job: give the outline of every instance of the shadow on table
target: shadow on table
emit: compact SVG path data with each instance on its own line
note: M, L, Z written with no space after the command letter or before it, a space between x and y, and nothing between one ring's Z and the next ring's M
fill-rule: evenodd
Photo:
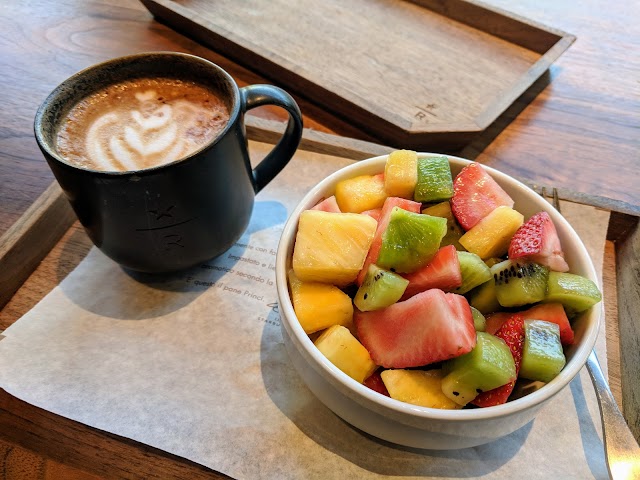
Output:
M186 307L203 293L211 288L230 271L234 269L238 261L244 254L251 235L285 222L287 217L287 210L281 203L272 201L257 201L255 205L250 223L243 235L232 248L233 255L228 254L231 249L218 257L193 268L175 273L160 275L149 274L128 270L119 266L96 248L87 247L84 240L80 239L80 247L86 250L83 262L76 262L77 267L70 275L68 262L60 261L58 277L65 280L60 282L60 287L69 299L86 310L104 317L125 320L140 320L158 318ZM78 257L78 241L69 241L65 245L61 258L70 257Z
M281 341L281 335L276 335L273 327L263 329L261 368L264 384L271 399L284 415L288 417L301 432L322 448L373 474L401 476L481 477L499 469L516 455L526 440L532 428L532 422L513 433L490 444L466 449L446 451L425 450L400 446L380 440L353 427L334 414L326 407L308 390L290 362L284 344L276 342L276 337ZM271 316L275 323L280 319L275 311ZM305 451L306 456L314 453ZM320 462L321 458L314 460Z

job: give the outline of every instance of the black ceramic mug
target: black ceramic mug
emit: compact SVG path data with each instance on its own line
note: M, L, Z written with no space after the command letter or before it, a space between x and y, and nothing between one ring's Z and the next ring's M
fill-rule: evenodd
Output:
M51 169L92 241L108 256L123 266L132 270L155 273L176 271L190 267L222 254L236 242L248 226L254 203L254 196L277 175L293 156L299 144L302 132L302 120L299 108L290 95L275 86L255 85L239 88L228 73L205 59L182 53L156 52L129 56L111 60L81 71L60 84L41 105L35 117L35 137ZM160 166L126 171L103 171L72 163L60 154L57 145L58 130L71 108L81 100L103 88L127 80L147 77L164 77L196 82L212 90L226 105L230 118L218 135L193 153ZM290 114L287 127L280 141L253 170L250 163L244 121L245 111L262 105L274 105L284 108Z

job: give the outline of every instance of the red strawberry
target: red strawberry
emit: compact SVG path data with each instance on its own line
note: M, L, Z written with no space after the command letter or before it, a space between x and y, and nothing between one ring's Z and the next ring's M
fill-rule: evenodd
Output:
M470 308L466 299L462 296L437 289L431 289L418 294L407 300L396 303L384 309L367 312L357 311L353 314L359 340L366 347L375 363L386 368L400 368L420 366L456 357L472 350L476 342L476 334Z
M379 221L382 212L382 208L379 208L375 209L367 210L360 213L367 215L373 218L377 221Z
M439 249L429 263L424 267L414 273L403 275L409 282L401 300L407 299L418 293L432 288L436 288L446 291L450 291L458 287L462 284L462 277L459 260L455 246L449 245Z
M388 391L382 379L380 374L380 370L377 370L372 374L364 381L364 385L377 392L381 394L386 396L390 396Z
M326 212L337 213L342 213L337 203L335 196L330 197L326 198L310 209L313 210L317 210Z
M497 207L502 205L513 207L514 201L497 183L486 171L481 164L474 162L463 168L454 180L454 192L451 202L452 211L458 222L466 231L470 229Z
M512 238L508 251L509 257L514 259L525 257L530 261L547 266L552 270L562 272L568 271L569 267L565 260L560 241L558 237L557 232L552 220L547 212L542 211L535 214L517 230Z
M510 349L514 359L517 374L521 366L525 335L524 330L524 316L518 313L511 314L496 333L497 337L502 338ZM491 390L479 394L471 403L480 407L485 407L499 405L505 403L512 392L515 384L515 380Z
M542 320L558 324L560 331L560 339L563 346L570 345L574 342L574 333L566 313L562 304L558 303L548 303L546 304L539 304L532 307L525 311L521 312L525 320L532 319Z
M386 198L381 211L375 235L364 263L363 267L358 275L356 282L359 287L361 285L368 270L369 265L376 262L378 258L382 243L382 236L388 225L392 209L397 206L405 210L420 214L421 203L397 197Z

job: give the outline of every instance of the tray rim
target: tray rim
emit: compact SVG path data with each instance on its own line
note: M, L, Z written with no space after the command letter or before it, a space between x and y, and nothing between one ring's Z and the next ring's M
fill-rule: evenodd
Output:
M471 121L430 124L403 117L398 113L382 109L364 99L362 95L314 83L309 74L277 54L273 49L261 47L218 25L212 25L209 20L199 18L197 11L174 0L139 0L157 20L266 77L275 80L293 93L304 97L339 115L348 114L353 123L379 137L384 143L404 146L417 149L439 144L461 146L483 131L493 122L547 70L571 45L577 38L573 35L476 0L404 0L512 44L528 49L541 55L510 87L499 94ZM526 38L532 32L536 33L541 38ZM484 24L498 22L490 28ZM474 14L463 14L468 10Z
M171 472L176 478L228 478L206 467L143 444L96 429L28 404L0 388L0 423L8 427L0 438L25 447L48 459L55 459L90 472L104 472L105 464L116 471L131 474L130 470L122 471L122 458L134 458L143 463L146 474ZM612 211L607 238L614 241L615 247L610 244L605 246L605 263L607 248L615 248L613 268L619 271L615 280L618 290L617 295L613 294L617 308L622 308L626 290L634 287L628 283L623 293L619 269L630 269L618 257L618 241L625 242L623 226L633 229L636 245L640 235L640 210L634 214L610 209L603 205L601 197L582 195L572 198L572 192L561 191L561 199ZM301 150L358 160L387 153L393 148L368 142L305 129ZM34 217L50 225L60 225L60 209L73 213L56 181L33 205L31 217L19 220L22 225L35 225ZM284 123L248 117L247 134L251 141L273 144L279 139ZM48 247L38 245L47 256L58 243L60 238L71 228L76 232L81 230L74 217L61 223L69 223ZM86 453L89 444L93 450L99 443L104 454L99 459ZM621 310L620 317L635 318L633 311ZM621 379L638 378L634 372L621 373ZM621 330L618 340L622 342L625 336ZM4 246L5 235L0 240L0 247ZM39 260L33 263L34 270L38 266ZM625 402L625 390L620 387ZM0 254L0 273L3 259ZM57 446L53 450L49 447L52 443ZM619 224L612 230L612 223ZM63 438L62 442L54 441Z

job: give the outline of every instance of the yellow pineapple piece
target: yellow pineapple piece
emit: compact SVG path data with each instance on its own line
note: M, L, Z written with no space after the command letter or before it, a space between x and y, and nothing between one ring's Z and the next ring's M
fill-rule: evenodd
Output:
M446 409L459 409L463 407L451 400L442 392L441 383L444 374L441 369L437 369L425 371L417 370L407 370L397 369L395 370L385 370L381 372L381 377L391 397L397 400L412 404L431 408Z
M322 330L334 325L351 326L353 318L353 304L351 298L336 286L328 284L315 282L302 282L296 276L292 268L288 274L293 306L297 317L305 332L309 334Z
M507 253L510 241L512 237L520 226L523 224L524 218L522 214L507 206L499 206L490 213L464 234L459 240L460 244L470 252L474 253L484 260L493 257L501 257Z
M384 185L384 179L382 174L376 175L363 175L340 181L336 186L335 197L339 207L342 212L351 213L357 213L382 207L387 196Z
M361 383L373 373L377 369L377 365L374 363L365 347L356 339L346 327L339 325L334 325L326 330L318 337L314 343L320 352L324 354L328 360L341 370L352 378Z
M443 201L423 209L421 213L447 219L447 232L443 238L440 245L441 247L449 245L453 245L458 250L465 250L459 242L460 237L464 234L464 232L453 215L449 201Z
M310 210L301 212L293 255L292 265L296 275L302 282L316 282L329 283L339 286L344 286L354 282L363 265L375 233L377 222L372 218L366 215L350 213L336 213Z
M390 196L413 199L416 186L418 180L417 159L417 152L408 150L399 150L393 152L389 155L385 166L384 185L386 193Z

